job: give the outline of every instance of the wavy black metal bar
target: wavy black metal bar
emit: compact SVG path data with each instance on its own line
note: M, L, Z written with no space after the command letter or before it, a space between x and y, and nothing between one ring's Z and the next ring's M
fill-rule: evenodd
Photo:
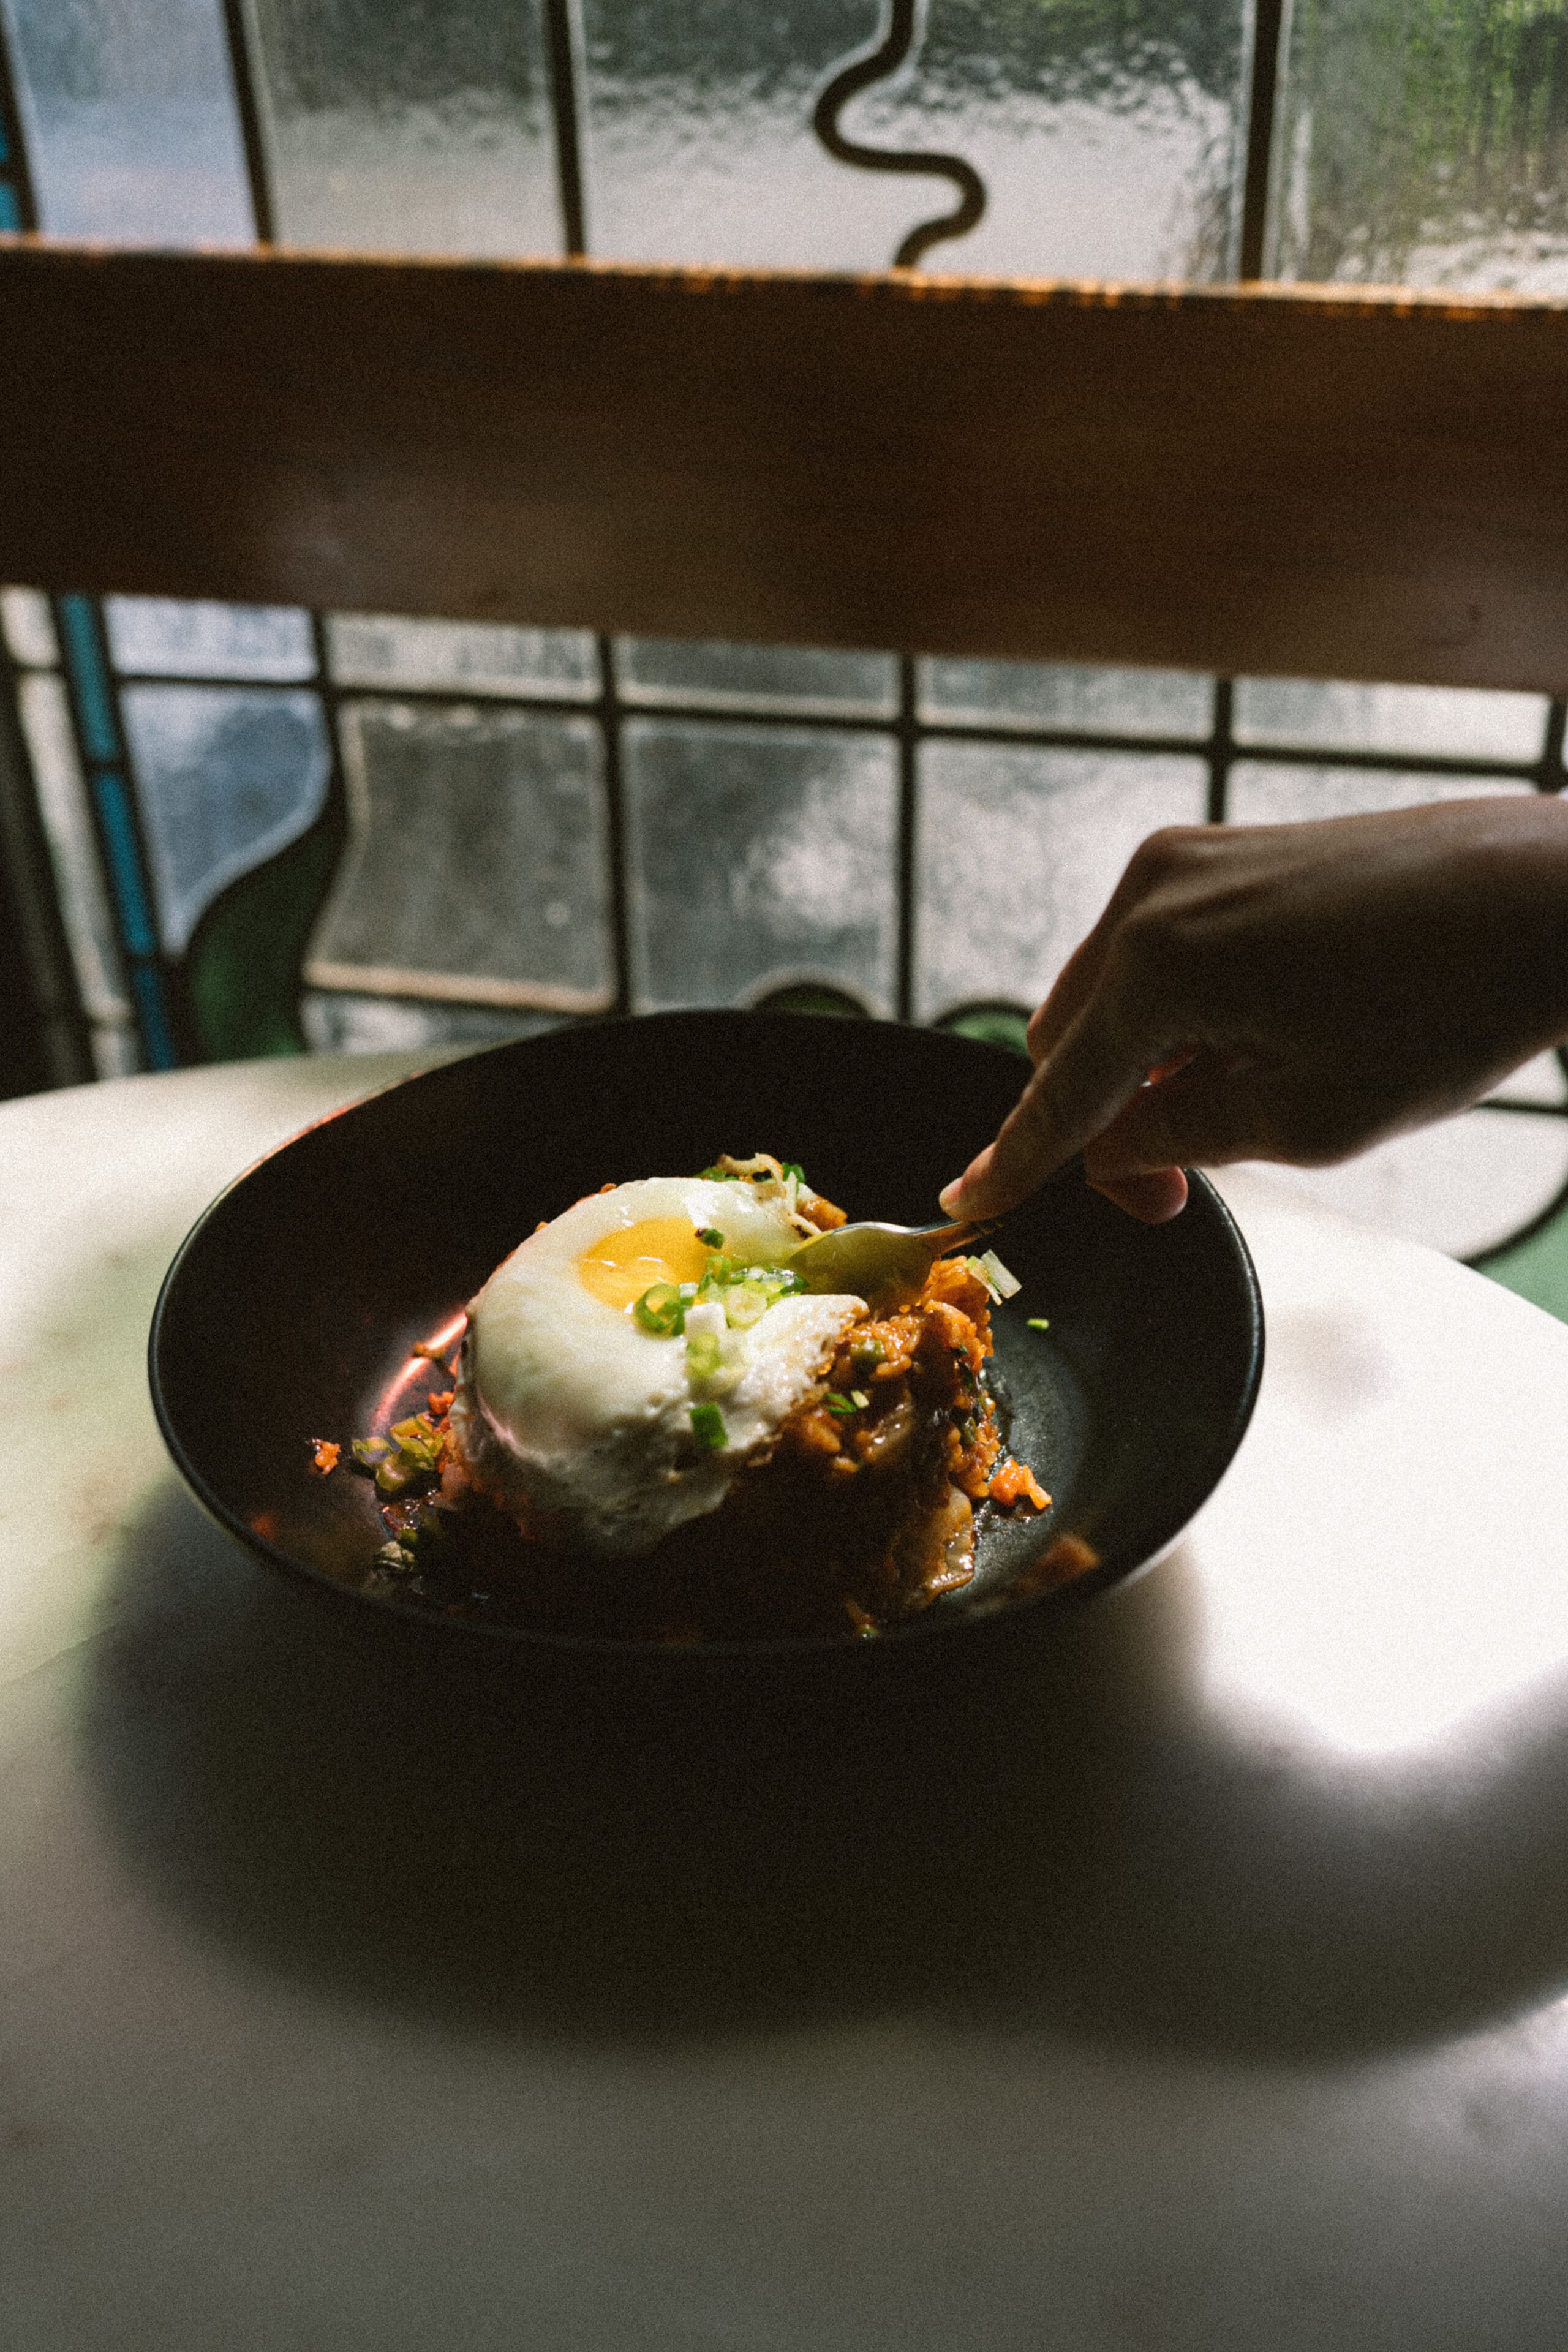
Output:
M970 233L983 217L987 201L984 184L969 162L949 154L875 149L847 138L838 128L838 115L852 98L890 75L910 53L915 31L916 0L891 0L887 32L875 47L852 59L822 90L814 110L813 128L821 143L835 159L864 169L901 173L939 175L949 179L959 191L960 202L952 211L920 225L906 235L894 257L893 267L914 268L931 246Z

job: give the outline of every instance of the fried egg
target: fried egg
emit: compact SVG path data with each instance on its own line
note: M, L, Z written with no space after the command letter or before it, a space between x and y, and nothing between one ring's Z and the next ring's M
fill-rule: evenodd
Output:
M745 1328L731 1328L721 1302L689 1306L684 1332L664 1337L644 1328L634 1308L654 1285L699 1284L716 1254L751 1268L782 1267L802 1241L779 1188L733 1181L668 1178L632 1182L585 1199L521 1244L474 1299L450 1426L474 1482L525 1527L603 1555L645 1552L679 1525L719 1507L742 1468L770 1452L785 1420L817 1393L841 1334L867 1310L854 1296L799 1294L779 1297Z

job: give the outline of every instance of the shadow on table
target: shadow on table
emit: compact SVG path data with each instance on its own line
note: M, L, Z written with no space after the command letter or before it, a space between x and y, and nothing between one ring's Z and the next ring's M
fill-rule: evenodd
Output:
M826 1673L666 1657L629 1670L393 1625L261 1570L206 1523L171 1480L123 1555L114 1631L82 1653L78 1712L93 1785L137 1875L209 1932L253 1958L353 1998L471 2030L575 2037L720 2035L866 2016L921 2014L972 2028L1310 2061L1434 2039L1500 2018L1568 1978L1568 1693L1548 1728L1490 1743L1480 1766L1315 1759L1246 1739L1205 1714L1196 1681L1195 1583L1181 1555L1105 1602L919 1658L891 1647L856 1646Z

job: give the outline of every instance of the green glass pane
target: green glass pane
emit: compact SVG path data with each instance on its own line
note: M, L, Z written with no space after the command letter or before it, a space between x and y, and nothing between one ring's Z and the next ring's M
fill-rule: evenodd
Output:
M1516 289L1556 295L1568 291L1568 17L1560 6L1517 0L1300 0L1294 16L1274 186L1275 273L1283 278Z
M997 1004L987 1004L969 1008L943 1019L937 1026L974 1041L997 1045L1027 1057L1027 1034L1030 1014L1022 1009Z
M212 906L199 923L185 962L184 978L191 1023L202 1058L218 1062L304 1051L299 1015L300 970L308 939L337 863L342 838L342 819L333 808L285 852L230 887Z
M1563 1321L1568 1321L1568 1205L1563 1206L1533 1235L1480 1261L1480 1272Z

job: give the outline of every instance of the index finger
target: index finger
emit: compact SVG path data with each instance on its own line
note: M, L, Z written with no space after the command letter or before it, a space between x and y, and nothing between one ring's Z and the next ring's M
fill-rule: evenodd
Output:
M1171 1050L1166 1024L1148 1022L1108 999L1110 991L1102 986L1078 1014L1052 1052L1038 1065L995 1139L941 1195L942 1208L952 1216L997 1216L1017 1204L1108 1127L1142 1086L1151 1067Z

